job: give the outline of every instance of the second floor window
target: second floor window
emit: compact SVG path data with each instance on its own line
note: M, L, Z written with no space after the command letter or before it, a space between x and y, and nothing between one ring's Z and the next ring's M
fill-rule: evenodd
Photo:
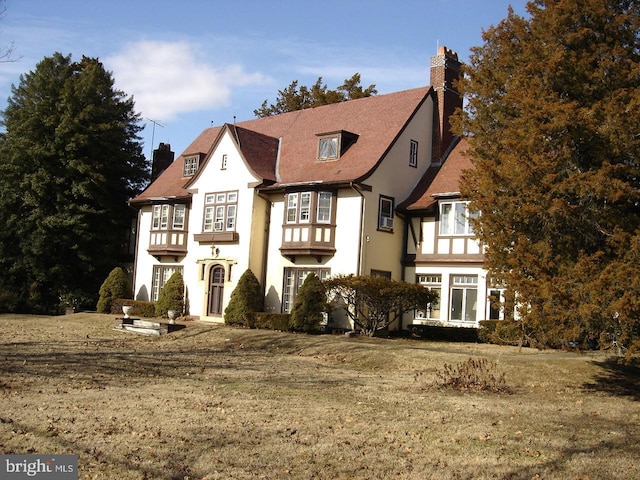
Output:
M444 202L440 204L440 224L439 231L440 235L473 235L473 229L470 220L475 217L468 211L468 202L460 201Z
M238 191L226 192L210 193L205 195L204 221L203 226L203 232L210 232L235 231L237 210Z
M186 209L186 205L182 204L173 205L166 204L162 205L153 205L152 220L151 230L169 230L169 222L171 218L171 229L178 230L183 230L185 227Z
M331 219L331 212L332 192L296 192L287 194L286 203L286 223L308 223L314 221L318 223L330 223Z
M388 231L393 231L394 211L394 199L390 197L380 196L379 201L379 208L378 229Z

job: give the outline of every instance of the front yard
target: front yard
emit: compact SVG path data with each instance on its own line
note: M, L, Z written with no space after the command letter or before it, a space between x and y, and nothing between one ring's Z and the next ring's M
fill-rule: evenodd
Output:
M384 478L425 479L640 478L640 377L637 368L623 367L599 353L544 352L491 345L305 335L191 323L184 329L161 337L147 337L113 330L114 315L79 314L57 317L0 315L0 453L77 453L81 479L380 479ZM445 364L455 365L471 358L487 358L504 374L510 393L479 393L444 390L432 386Z

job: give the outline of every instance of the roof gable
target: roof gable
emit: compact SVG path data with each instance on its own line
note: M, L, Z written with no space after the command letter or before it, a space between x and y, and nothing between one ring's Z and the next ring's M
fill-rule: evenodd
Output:
M428 167L429 168L412 193L405 201L398 205L398 208L402 210L425 210L436 204L438 196L459 196L460 189L459 185L463 171L474 168L473 164L467 152L469 145L468 140L464 139L459 139L441 165Z

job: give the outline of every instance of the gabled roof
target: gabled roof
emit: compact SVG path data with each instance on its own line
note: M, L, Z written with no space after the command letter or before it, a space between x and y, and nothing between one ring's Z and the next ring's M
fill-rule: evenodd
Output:
M459 184L463 171L474 168L472 161L466 152L469 146L468 141L464 138L458 140L447 156L440 165L429 167L427 171L410 196L398 206L398 210L412 211L426 210L436 204L438 197L455 197L460 195L460 189Z
M284 185L316 182L329 183L355 182L362 181L371 175L388 150L419 108L432 92L431 87L423 87L384 95L380 95L240 122L234 125L208 128L201 133L153 184L131 202L142 203L161 197L189 197L186 187L191 178L182 177L184 158L194 154L209 155L223 128L231 128L239 144L240 150L249 166L263 181L264 185ZM318 135L328 132L348 132L357 135L357 140L336 160L318 161Z

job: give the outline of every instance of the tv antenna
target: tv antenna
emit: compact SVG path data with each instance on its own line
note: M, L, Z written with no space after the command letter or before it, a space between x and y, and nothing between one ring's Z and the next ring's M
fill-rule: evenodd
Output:
M163 125L156 121L147 117L147 121L148 120L153 124L152 131L151 151L151 153L150 158L153 159L153 153L154 143L155 131L156 125L161 127L164 128L164 125Z

